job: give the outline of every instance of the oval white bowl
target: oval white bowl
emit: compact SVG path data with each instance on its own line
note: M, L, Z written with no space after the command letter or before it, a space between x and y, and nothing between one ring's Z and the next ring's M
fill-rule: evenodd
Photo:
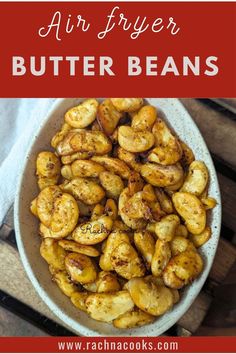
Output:
M51 276L48 270L48 266L39 254L40 238L38 234L38 221L30 212L29 207L32 200L37 196L38 192L35 170L36 155L42 150L51 149L50 144L51 138L61 125L65 113L68 109L77 104L84 99L58 99L48 115L42 122L38 130L32 138L32 143L27 152L17 189L15 204L15 213L14 217L17 243L23 264L32 283L40 296L50 309L76 333L80 335L89 336L156 336L162 334L181 318L191 305L201 289L209 273L215 254L220 233L221 219L221 204L219 186L214 166L206 145L197 127L181 103L176 99L168 99L146 98L147 102L157 107L160 115L164 117L173 128L180 138L184 140L193 150L196 158L204 161L208 167L210 175L209 195L217 199L218 204L209 214L208 222L212 229L212 237L200 250L204 260L204 269L200 277L184 290L180 302L164 315L159 318L152 324L138 328L126 330L118 330L111 325L95 321L90 318L84 313L75 308L70 301L51 280Z

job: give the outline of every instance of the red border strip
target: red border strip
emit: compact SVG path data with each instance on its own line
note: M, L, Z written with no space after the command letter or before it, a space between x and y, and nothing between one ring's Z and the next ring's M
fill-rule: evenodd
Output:
M186 338L176 337L132 337L134 338L126 337L62 337L2 337L0 340L0 352L11 353L11 352L22 353L51 353L71 353L75 352L84 353L121 353L125 352L130 353L200 353L225 353L223 352L231 353L236 352L236 337L190 337ZM65 343L64 350L59 348L59 343Z
M1 80L0 97L103 97L134 97L236 97L236 72L235 68L236 56L235 44L236 40L236 3L210 2L85 2L0 2L0 44L1 48L0 63L0 76ZM56 40L55 29L46 37L40 37L39 32L40 28L48 29L54 14L59 11L61 15L59 35L60 41ZM112 68L116 76L101 76L101 64L100 60L104 55L113 58ZM143 19L145 15L150 26L135 39L131 38L138 15ZM142 70L138 76L128 76L128 57L139 57ZM193 63L196 57L200 57L200 72L195 75L189 70L187 76L184 70L186 55ZM114 20L116 24L104 39L99 39L98 34L105 30L109 15L115 6L119 6L114 13ZM12 57L21 57L27 71L21 76L14 76ZM169 57L173 57L177 67L179 75L171 73L163 74L163 69ZM89 56L94 56L95 76L85 76L84 69L86 61ZM212 76L208 76L209 67L207 63L207 58L217 58L218 73ZM87 32L83 32L77 25L77 18L79 14L88 21L91 25ZM118 25L121 12L132 24L129 31L125 31ZM70 76L70 65L67 56L80 57L76 63L76 72L74 76ZM152 24L158 17L163 19L163 30L153 33ZM168 24L172 17L180 29L177 35L171 35ZM149 76L147 69L151 56L156 66L157 76ZM45 57L45 70L39 76L35 76L34 61L38 72L41 65L41 57ZM65 29L67 21L70 15L75 29L68 34ZM55 76L54 57L61 57L59 64L59 75Z

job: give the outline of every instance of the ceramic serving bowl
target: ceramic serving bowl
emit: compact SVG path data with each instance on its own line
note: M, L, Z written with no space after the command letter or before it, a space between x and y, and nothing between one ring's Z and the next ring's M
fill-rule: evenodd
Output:
M219 239L221 220L221 208L220 193L216 173L207 147L197 127L178 99L167 99L147 98L146 102L157 107L159 115L164 117L174 129L178 136L186 142L192 149L196 158L204 161L208 167L210 176L209 195L215 198L219 204L209 213L208 223L212 229L212 237L200 250L204 260L204 269L200 277L184 290L181 297L181 301L168 312L149 325L138 328L126 330L118 330L111 325L93 320L84 313L75 308L70 301L51 280L48 266L39 253L40 239L38 232L38 221L30 212L29 207L32 200L37 196L38 192L35 170L36 155L42 150L51 149L50 144L51 138L60 127L65 113L68 109L78 104L83 99L60 99L56 101L51 111L41 124L38 130L32 138L32 143L27 152L17 190L15 204L15 228L18 248L26 271L33 285L40 296L50 309L76 333L85 336L156 336L163 333L180 319L182 315L186 312L200 291L206 279L212 264Z

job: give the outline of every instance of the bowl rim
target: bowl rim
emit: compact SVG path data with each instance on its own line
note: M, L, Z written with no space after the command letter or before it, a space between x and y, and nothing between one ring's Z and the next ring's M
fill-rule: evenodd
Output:
M21 238L19 213L21 202L20 198L23 179L29 156L38 136L45 124L50 118L52 114L67 98L59 98L54 101L50 109L40 123L36 130L33 138L26 151L23 163L18 176L18 180L16 188L16 195L14 205L14 223L17 245L24 268L28 277L42 300L49 308L61 321L65 323L65 326L80 335L85 336L103 336L103 335L87 326L85 331L84 326L65 313L50 297L40 284L31 266ZM189 113L181 102L176 98L171 98L174 102L174 104L187 115L193 127L198 131L201 138L201 144L206 152L207 151L209 155L209 162L215 178L215 187L218 193L218 211L219 217L217 221L217 237L214 250L208 266L208 271L201 275L198 280L198 288L194 295L186 304L179 309L178 314L163 324L160 334L153 334L153 336L162 334L177 322L191 306L200 292L208 276L214 260L219 241L221 228L222 214L222 205L220 189L215 167L213 163L212 158L204 139L199 129ZM125 336L123 332L120 336ZM151 98L147 98L148 101Z

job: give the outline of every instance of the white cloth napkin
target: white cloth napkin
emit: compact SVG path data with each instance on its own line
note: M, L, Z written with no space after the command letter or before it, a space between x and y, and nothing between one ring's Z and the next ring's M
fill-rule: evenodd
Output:
M22 161L24 160L26 151L34 133L41 121L50 109L55 99L30 99L0 99L0 227L7 212L14 200L16 191L17 179L22 167Z

